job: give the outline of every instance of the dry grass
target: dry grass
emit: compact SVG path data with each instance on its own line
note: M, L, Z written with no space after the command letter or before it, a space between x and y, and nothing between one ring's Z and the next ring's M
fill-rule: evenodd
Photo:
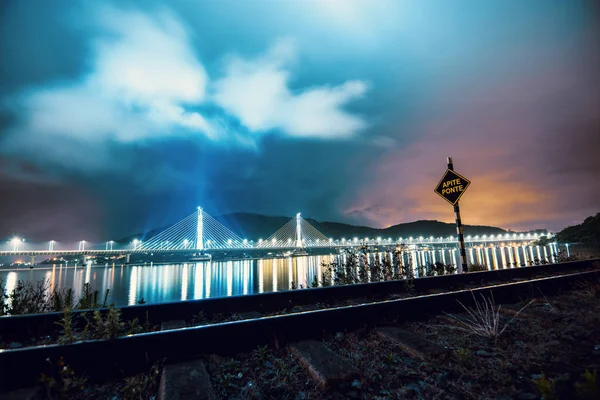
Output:
M497 306L494 301L493 297L485 297L481 295L482 301L478 302L472 290L471 293L475 304L475 308L465 306L462 302L458 301L466 312L468 316L462 318L458 318L450 314L446 314L459 323L455 328L467 333L496 340L508 327L519 314L535 300L532 300L520 309L506 324L502 325L500 312L501 306Z

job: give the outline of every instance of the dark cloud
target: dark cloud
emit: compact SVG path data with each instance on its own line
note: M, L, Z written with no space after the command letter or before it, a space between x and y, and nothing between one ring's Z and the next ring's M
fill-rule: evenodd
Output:
M98 6L67 1L2 2L0 18L0 154L0 236L18 233L34 239L97 239L114 238L168 224L192 212L198 204L214 215L238 211L291 216L297 212L322 220L340 220L383 226L422 218L452 220L452 212L431 191L444 168L445 155L455 156L458 168L475 182L464 201L465 222L516 228L559 228L598 211L600 127L599 9L596 2L500 2L407 4L384 0L375 5L350 0L332 8L325 2L172 2L169 9L159 3L111 2Z

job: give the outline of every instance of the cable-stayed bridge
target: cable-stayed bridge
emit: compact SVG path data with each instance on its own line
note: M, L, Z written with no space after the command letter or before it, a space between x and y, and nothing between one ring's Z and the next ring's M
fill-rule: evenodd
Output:
M303 249L348 247L368 245L393 246L402 244L409 245L457 245L458 239L454 236L443 237L373 238L329 238L303 218L299 213L266 239L252 240L243 239L199 207L196 211L154 236L146 240L133 240L131 244L123 248L114 248L115 242L110 241L92 246L83 240L79 242L77 249L59 248L55 241L49 241L47 249L40 250L30 249L21 238L12 238L7 244L8 249L0 252L0 256L29 256L34 257L38 255L58 256L77 255L87 256L102 255L126 255L128 260L130 254L168 254L181 253L200 256L215 251L239 250L243 251L268 250L291 250L302 254ZM534 234L506 234L498 235L465 236L465 241L472 245L491 245L505 243L527 243L537 239L542 235ZM548 239L552 237L551 233L547 235Z

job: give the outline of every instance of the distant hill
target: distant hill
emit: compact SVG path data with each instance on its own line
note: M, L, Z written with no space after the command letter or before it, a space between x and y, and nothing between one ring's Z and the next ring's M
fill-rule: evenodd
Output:
M557 241L564 243L581 243L597 245L600 244L600 213L598 213L594 216L591 216L585 219L582 224L570 226L557 233Z
M326 236L334 238L371 237L389 237L396 238L400 237L439 236L449 236L457 234L455 224L424 220L400 224L381 229L363 226L358 226L336 222L321 222L307 217L306 220ZM219 221L241 236L250 240L265 239L290 220L293 217L269 216L247 213L233 213L217 217ZM465 235L495 234L506 233L507 231L497 227L463 225Z
M364 226L359 226L336 222L321 222L310 218L306 220L326 236L334 238L373 237L388 238L430 236L451 236L456 234L456 228L454 223L448 223L432 220L422 220L394 225L387 228L375 228ZM241 237L250 240L266 239L289 221L293 217L281 216L271 216L249 213L233 213L214 217L220 222ZM499 227L478 225L463 225L464 235L502 234L510 232ZM118 241L122 243L129 243L135 238L146 240L167 228L168 226L142 234L131 235ZM542 233L543 230L530 231Z

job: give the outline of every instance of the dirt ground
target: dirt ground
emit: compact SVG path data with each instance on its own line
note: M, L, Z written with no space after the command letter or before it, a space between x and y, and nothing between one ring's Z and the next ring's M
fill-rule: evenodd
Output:
M509 314L500 313L500 330L513 319L504 332L495 339L469 334L449 316L440 316L427 321L403 324L402 328L416 333L448 349L445 359L415 359L368 329L326 336L322 341L339 355L348 360L360 370L360 378L324 391L316 386L283 345L266 347L232 358L210 357L208 364L213 385L221 398L288 399L328 398L401 399L600 399L600 389L595 374L600 368L600 299L597 287L588 286L576 291L537 300L530 304L515 318ZM529 302L524 299L522 304L512 305L516 311ZM455 316L463 319L469 316L466 312Z

